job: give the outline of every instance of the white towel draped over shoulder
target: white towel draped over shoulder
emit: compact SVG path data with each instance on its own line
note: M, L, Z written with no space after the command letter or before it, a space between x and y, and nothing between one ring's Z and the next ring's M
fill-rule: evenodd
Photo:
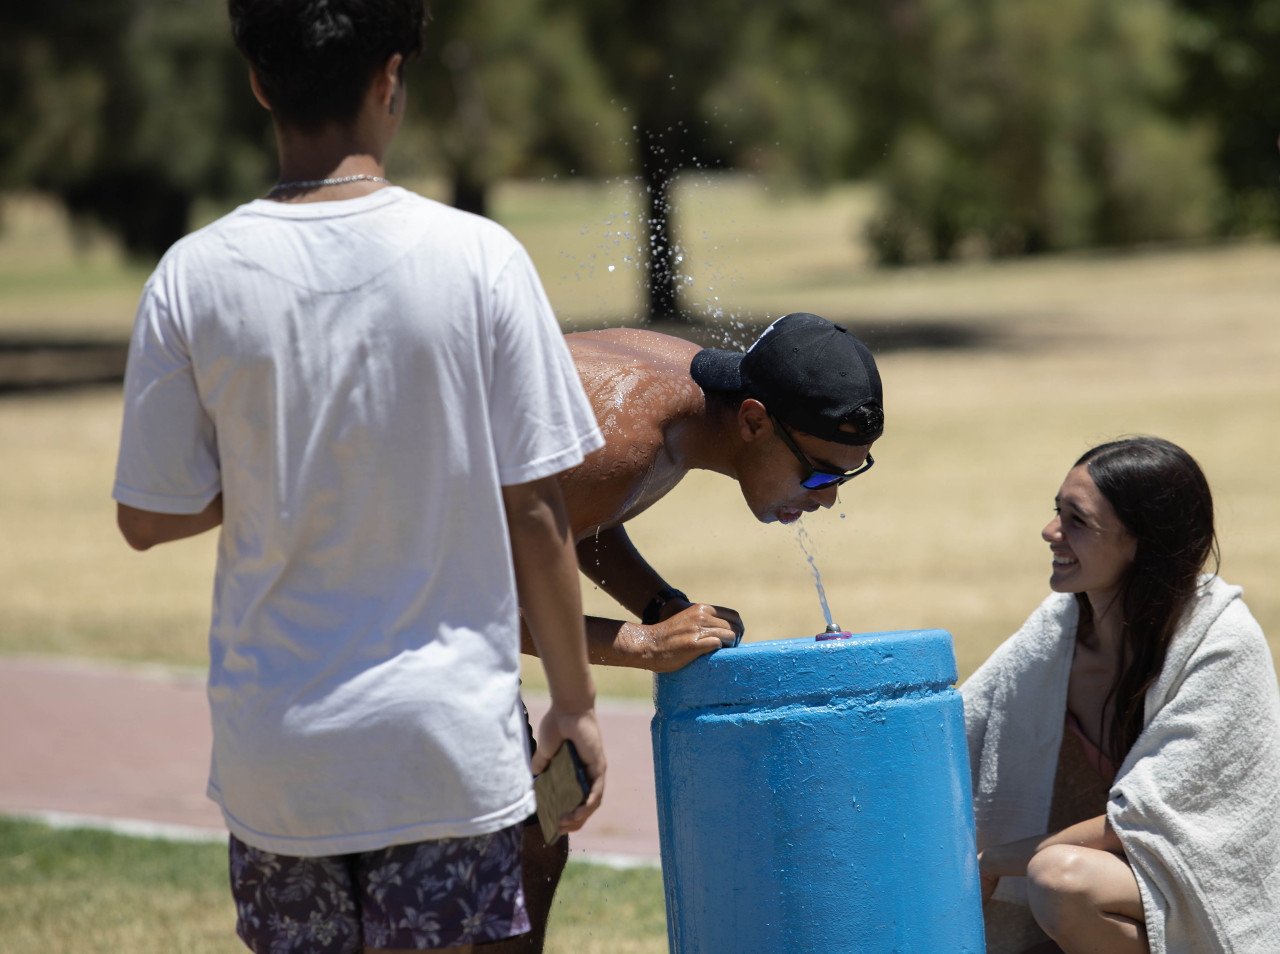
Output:
M1280 950L1280 698L1273 661L1262 632L1235 588L1215 577L1207 577L1173 639L1160 675L1146 694L1143 732L1123 761L1106 809L1138 879L1152 954L1277 954ZM1063 724L1078 615L1074 596L1053 593L963 686L978 849L1046 833ZM1025 878L1002 878L996 898L1025 903Z

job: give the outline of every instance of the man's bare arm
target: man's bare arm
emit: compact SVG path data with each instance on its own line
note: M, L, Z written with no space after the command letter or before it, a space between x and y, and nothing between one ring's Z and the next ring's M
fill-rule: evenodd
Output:
M631 541L623 525L594 532L578 542L576 549L578 564L584 575L637 617L641 617L652 598L667 585L660 575L650 566Z
M650 566L631 541L624 527L620 525L590 535L577 543L577 553L580 570L594 583L642 620L653 598L668 586L665 580ZM664 605L658 616L658 621L666 621L696 604L689 599L675 596ZM742 622L736 611L726 607L714 606L718 616L728 622L738 637L742 632Z
M219 494L202 512L194 514L169 514L143 510L117 503L117 520L118 526L127 543L136 550L144 551L155 545L194 536L221 525L223 518L222 494Z
M737 636L732 623L724 616L733 612L706 604L692 604L668 619L650 626L634 622L597 617L585 617L585 626L589 660L592 664L636 668L656 672L670 672L681 668L696 658L736 642ZM522 652L537 657L538 651L525 625L522 630Z
M577 566L571 533L558 483L554 477L502 488L518 591L526 631L542 661L551 698L551 707L540 724L532 771L540 773L565 739L572 740L593 784L585 804L561 819L561 831L575 831L599 805L603 793L606 763L594 707L595 689L587 658Z
M735 610L692 602L676 597L665 605L655 625L596 617L586 618L587 642L591 663L664 672L681 668L695 658L736 642L743 624ZM639 618L656 594L667 585L638 552L621 526L591 534L576 545L578 566L588 578ZM538 654L526 632L522 647L525 653Z

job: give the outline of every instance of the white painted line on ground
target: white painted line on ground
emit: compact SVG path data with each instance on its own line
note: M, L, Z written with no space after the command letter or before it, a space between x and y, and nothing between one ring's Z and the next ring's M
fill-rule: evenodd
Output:
M619 853L612 853L585 851L578 851L571 848L569 861L621 870L640 868L661 869L660 858L651 856Z
M58 829L72 829L83 828L106 831L126 836L184 842L227 843L228 832L223 830L94 815L52 811L11 812L7 817L36 822ZM641 855L570 850L572 861L619 870L639 868L660 868L660 858Z
M53 828L64 829L89 828L135 837L188 842L217 842L226 843L229 833L225 830L85 814L51 811L11 812L8 817L38 822Z

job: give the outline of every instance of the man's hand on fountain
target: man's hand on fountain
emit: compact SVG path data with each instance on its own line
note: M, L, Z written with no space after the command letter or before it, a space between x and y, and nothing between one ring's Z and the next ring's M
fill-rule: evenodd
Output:
M743 631L743 625L737 610L700 603L693 604L675 598L664 607L664 619L653 625L627 624L632 652L637 658L637 666L656 672L670 672L681 668L696 658L721 648L735 646Z
M713 605L709 607L721 621L728 623L734 634L734 640L723 644L727 647L731 647L739 642L744 632L744 626L738 612L731 608ZM695 604L683 598L675 597L664 606L659 616L660 621L665 621L698 605L706 606L708 604Z

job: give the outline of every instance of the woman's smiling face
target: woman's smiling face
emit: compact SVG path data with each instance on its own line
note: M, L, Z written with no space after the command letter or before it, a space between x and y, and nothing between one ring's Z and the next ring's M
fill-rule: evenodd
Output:
M1055 502L1056 515L1042 530L1042 537L1051 547L1054 562L1049 586L1056 592L1088 594L1095 607L1105 606L1119 589L1136 554L1137 541L1122 524L1111 505L1098 489L1089 473L1087 465L1080 465L1071 470L1062 484Z

